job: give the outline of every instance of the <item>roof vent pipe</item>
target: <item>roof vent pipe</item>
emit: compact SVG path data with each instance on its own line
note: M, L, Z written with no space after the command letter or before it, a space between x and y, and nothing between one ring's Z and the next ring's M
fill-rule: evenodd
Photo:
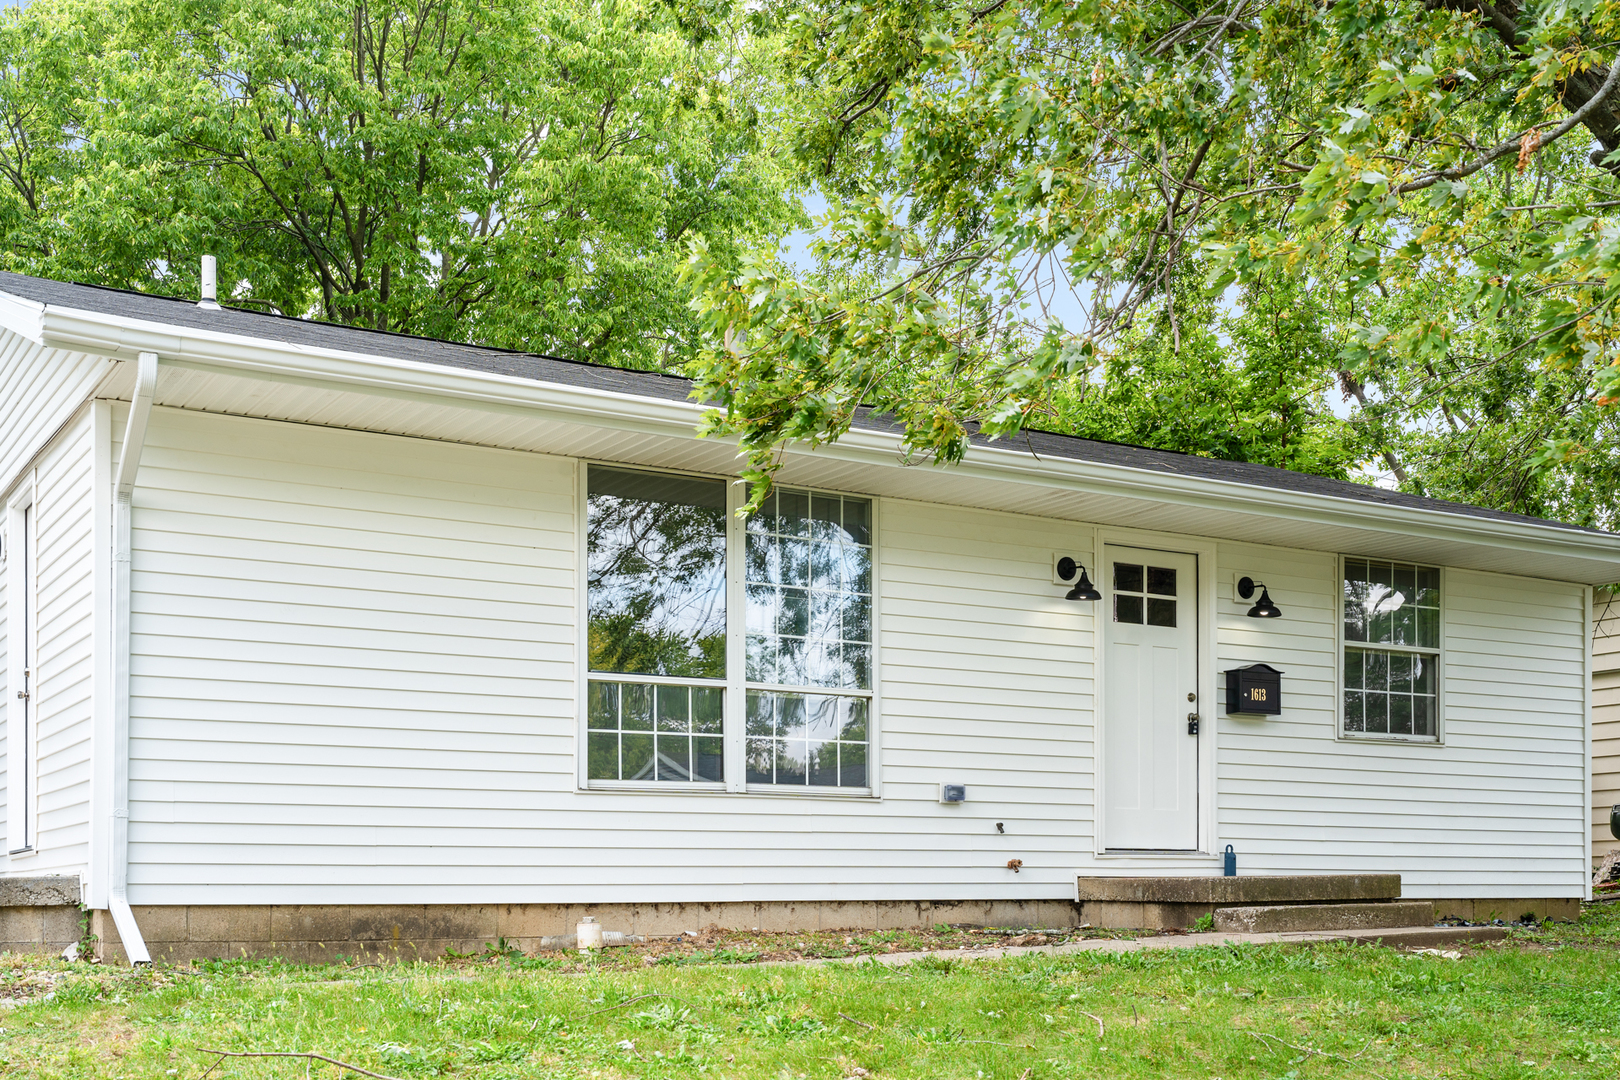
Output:
M203 255L201 259L200 298L198 305L202 309L217 310L221 307L217 302L217 279L216 258L211 255Z

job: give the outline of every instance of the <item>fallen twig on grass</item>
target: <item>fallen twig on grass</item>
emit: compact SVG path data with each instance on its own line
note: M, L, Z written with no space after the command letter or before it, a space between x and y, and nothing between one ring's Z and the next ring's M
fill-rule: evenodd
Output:
M1340 1061L1349 1064L1356 1064L1355 1059L1305 1046L1300 1046L1289 1043L1278 1037L1263 1033L1249 1031L1245 1031L1244 1034L1254 1037L1267 1044L1274 1042L1287 1049L1302 1054L1320 1056ZM1362 1050L1356 1055L1357 1059L1367 1050L1365 1045ZM1374 1077L1380 1074L1368 1072Z
M843 1019L868 1030L874 1030L874 1025L860 1020L840 1011L836 1014Z
M1103 1038L1105 1034L1104 1024L1102 1019L1088 1012L1081 1011L1081 1014L1091 1019L1097 1023L1099 1031L1099 1039Z
M569 1019L582 1019L621 1008L645 999L665 997L673 997L673 995L666 995L658 993L647 993L626 1000L617 1004L590 1012L576 1015Z
M378 1080L397 1080L397 1078L370 1071L324 1055L312 1052L271 1051L259 1052L222 1050L217 1048L193 1047L193 1051L217 1055L217 1059L203 1075L205 1076L227 1058L233 1057L244 1058L297 1058L328 1063L343 1069Z

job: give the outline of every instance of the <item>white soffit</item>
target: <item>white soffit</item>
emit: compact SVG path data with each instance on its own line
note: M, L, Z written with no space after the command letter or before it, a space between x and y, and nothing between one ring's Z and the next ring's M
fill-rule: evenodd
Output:
M46 343L123 357L156 345L163 360L157 397L160 406L719 474L734 474L741 464L734 443L694 436L702 410L695 403L660 400L153 324L90 312L50 308L6 321L14 332L36 331ZM1591 584L1620 581L1620 535L1374 503L1058 458L1040 458L1012 448L974 446L958 466L906 465L893 434L854 430L834 445L788 452L781 482L1067 520L1269 545L1348 553ZM126 375L103 384L102 396L127 397Z

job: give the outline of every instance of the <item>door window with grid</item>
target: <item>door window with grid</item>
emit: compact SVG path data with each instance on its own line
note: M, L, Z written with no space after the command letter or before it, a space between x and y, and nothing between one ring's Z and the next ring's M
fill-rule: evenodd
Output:
M1367 559L1345 558L1343 588L1343 706L1342 729L1344 736L1429 741L1439 740L1439 684L1441 605L1440 571L1436 568Z

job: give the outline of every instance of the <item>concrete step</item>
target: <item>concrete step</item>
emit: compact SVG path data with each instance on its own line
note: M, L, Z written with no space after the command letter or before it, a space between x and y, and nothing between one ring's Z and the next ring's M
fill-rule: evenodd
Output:
M1304 904L1221 907L1214 910L1214 926L1217 931L1231 933L1276 933L1322 931L1369 930L1431 926L1435 920L1434 904L1429 901L1389 901L1365 903Z
M1479 926L1445 927L1419 926L1376 930L1360 930L1333 932L1324 935L1324 939L1361 944L1372 944L1398 948L1435 948L1447 946L1476 944L1501 940L1507 937L1507 930L1499 927Z
M1185 904L1225 906L1294 903L1336 903L1398 900L1402 892L1399 874L1344 874L1340 875L1291 875L1140 877L1077 877L1077 900L1083 903Z

